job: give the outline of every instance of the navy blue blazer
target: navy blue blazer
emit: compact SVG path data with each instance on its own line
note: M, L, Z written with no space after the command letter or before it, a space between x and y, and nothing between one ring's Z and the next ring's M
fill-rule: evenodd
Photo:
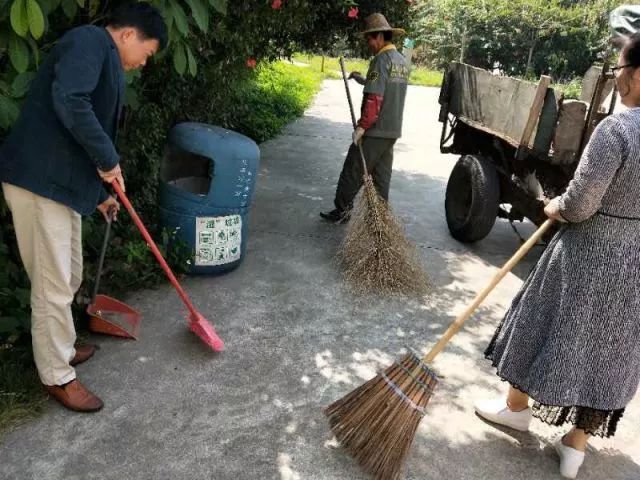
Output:
M58 42L41 65L32 83L18 119L0 150L0 181L20 187L68 206L83 215L89 215L107 196L96 169L107 171L118 165L120 159L115 147L117 129L124 99L124 72L115 43L106 29L93 26L82 26L67 32Z

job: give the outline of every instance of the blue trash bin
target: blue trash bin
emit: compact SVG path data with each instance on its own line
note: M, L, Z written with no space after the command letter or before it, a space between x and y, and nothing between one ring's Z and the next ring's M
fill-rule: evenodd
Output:
M193 249L194 257L190 270L193 274L220 274L236 268L244 258L248 235L248 215L254 191L260 156L259 148L254 141L238 133L214 126L200 123L182 123L175 126L170 132L160 174L159 197L160 218L161 226L177 232L177 236Z

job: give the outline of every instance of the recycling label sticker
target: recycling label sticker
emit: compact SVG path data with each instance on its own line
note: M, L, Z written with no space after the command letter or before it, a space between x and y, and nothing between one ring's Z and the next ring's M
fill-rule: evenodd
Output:
M241 255L241 236L242 220L240 215L233 215L222 217L196 217L196 241L195 266L213 266L222 265L239 260Z

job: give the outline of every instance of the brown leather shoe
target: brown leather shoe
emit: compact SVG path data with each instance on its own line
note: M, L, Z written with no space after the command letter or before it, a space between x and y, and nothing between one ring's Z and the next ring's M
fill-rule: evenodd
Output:
M101 410L104 402L85 387L76 379L63 386L45 386L46 391L56 400L69 409L80 412L95 412Z
M94 354L97 349L95 345L88 345L90 344L85 345L75 346L76 354L70 362L70 366L75 366L84 362L91 358Z

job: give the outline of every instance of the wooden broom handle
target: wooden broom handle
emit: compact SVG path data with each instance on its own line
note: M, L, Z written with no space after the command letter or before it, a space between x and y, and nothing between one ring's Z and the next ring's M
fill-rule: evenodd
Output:
M450 326L438 342L423 359L423 362L428 364L432 362L435 358L444 348L463 325L471 316L476 309L497 285L514 267L542 237L546 232L554 223L554 219L547 219L536 231L518 250L496 274L492 280L475 298L465 311L460 314Z
M355 116L354 109L347 78L346 73L344 61L343 57L339 57L339 61L341 69L343 81L344 83L349 106L352 123L354 131L357 127L356 117ZM364 174L364 178L368 176L368 170L364 153L363 148L361 143L359 143L358 146Z
M346 73L344 61L343 57L339 57L339 62L341 69L342 76L346 92L348 103L349 104L351 117L353 128L355 130L357 126L354 110L347 78Z

